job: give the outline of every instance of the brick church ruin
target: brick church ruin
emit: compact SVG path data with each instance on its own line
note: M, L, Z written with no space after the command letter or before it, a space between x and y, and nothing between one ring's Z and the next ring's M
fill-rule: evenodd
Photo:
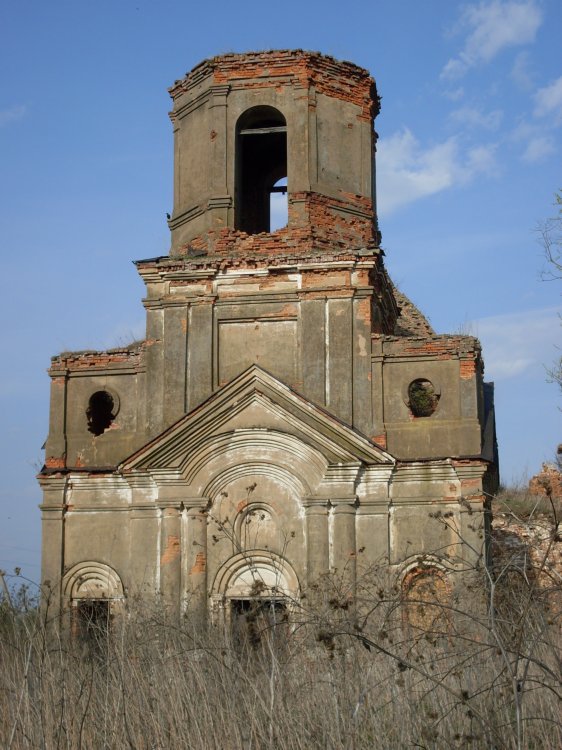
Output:
M170 88L174 137L174 198L169 255L135 261L146 288L146 339L119 349L65 353L52 358L50 423L45 462L39 478L43 493L43 579L61 613L116 613L132 595L158 595L171 614L227 622L257 595L270 603L296 598L325 573L346 571L350 581L383 560L399 586L426 585L428 576L453 589L461 572L486 555L488 493L496 487L497 473L492 386L484 383L480 345L471 335L437 335L420 312L392 284L385 269L376 212L374 119L380 108L374 81L366 70L322 55L298 50L222 55L202 62ZM286 191L287 225L275 229L271 210Z

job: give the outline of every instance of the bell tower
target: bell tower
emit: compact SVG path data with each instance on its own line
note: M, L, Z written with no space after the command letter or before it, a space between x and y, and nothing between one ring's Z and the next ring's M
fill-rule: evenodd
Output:
M147 420L148 434L154 435L205 400L251 365L257 365L367 435L381 435L381 426L372 422L370 341L372 334L392 334L399 311L384 267L376 216L374 174L375 141L374 118L380 108L374 80L365 69L318 54L296 50L223 55L204 61L171 88L174 141L174 208L170 220L171 248L168 256L136 262L147 287ZM277 227L272 224L271 205L280 192L286 194L286 225Z
M170 89L175 143L174 209L169 224L172 233L171 256L178 257L194 251L232 255L249 249L246 238L252 235L251 252L309 252L317 249L330 252L374 250L379 244L375 205L374 158L376 136L373 125L379 106L374 80L365 69L315 53L298 50L224 55L204 61ZM287 181L288 225L271 233L270 200L272 192L286 189L274 186L285 177Z

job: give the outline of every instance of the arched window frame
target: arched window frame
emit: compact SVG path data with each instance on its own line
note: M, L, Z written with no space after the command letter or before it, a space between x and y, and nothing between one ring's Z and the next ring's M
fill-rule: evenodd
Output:
M123 584L119 575L115 570L106 564L94 561L83 561L75 565L66 573L63 583L63 594L70 613L70 629L73 636L82 638L99 640L100 636L105 637L109 634L111 619L122 609L125 597ZM92 613L96 613L92 618Z

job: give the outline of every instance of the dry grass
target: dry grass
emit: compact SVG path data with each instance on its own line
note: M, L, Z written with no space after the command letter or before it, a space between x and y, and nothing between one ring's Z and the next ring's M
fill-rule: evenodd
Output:
M154 601L153 606L129 604L128 614L113 623L111 635L85 644L56 634L34 608L3 609L0 624L0 747L7 748L90 748L94 750L198 748L301 750L350 748L560 748L560 671L555 597L504 563L485 587L481 574L475 573L474 584L443 605L423 601L409 602L423 618L425 631L405 623L406 604L386 581L384 569L367 572L361 579L354 606L337 579L325 579L291 610L290 621L260 633L258 641L243 648L219 628L197 632L187 620L179 627L171 624Z
M553 522L555 514L558 521L561 517L562 507L562 497L550 497L545 494L541 495L532 494L525 485L502 488L494 499L493 506L493 515L508 515L518 520L530 521L544 516Z
M288 619L272 626L264 621L242 645L229 628L214 626L203 632L186 618L180 625L170 620L158 602L128 600L127 613L113 620L110 633L101 632L84 643L58 628L47 608L41 615L21 586L12 608L0 603L0 748L168 750L178 748L241 750L339 750L425 748L555 749L562 745L560 630L562 599L557 506L512 489L494 500L493 564L487 569L462 572L462 587L454 585L438 599L420 576L416 597L398 590L385 565L363 572L353 593L347 576L326 576L297 602L289 602Z

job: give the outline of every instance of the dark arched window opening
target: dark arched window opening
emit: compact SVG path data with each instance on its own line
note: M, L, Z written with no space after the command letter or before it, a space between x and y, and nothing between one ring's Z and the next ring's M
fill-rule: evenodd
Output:
M232 635L235 648L242 655L250 656L252 652L262 648L265 655L270 656L272 650L278 654L286 645L289 632L289 615L285 602L281 599L262 599L257 597L245 599L235 599L231 600Z
M115 418L115 404L112 395L106 391L97 391L90 397L86 413L88 425L88 430L96 436L101 435L111 424Z
M276 195L286 193L286 185L280 184L287 175L287 154L286 121L283 115L277 110L268 106L259 106L246 111L238 120L236 138L236 228L251 234L262 232L270 232L282 225L276 216L272 227L272 205Z
M101 649L106 645L110 634L111 618L110 601L94 599L88 600L86 599L75 602L75 606L72 613L73 617L72 622L72 634L94 649Z

